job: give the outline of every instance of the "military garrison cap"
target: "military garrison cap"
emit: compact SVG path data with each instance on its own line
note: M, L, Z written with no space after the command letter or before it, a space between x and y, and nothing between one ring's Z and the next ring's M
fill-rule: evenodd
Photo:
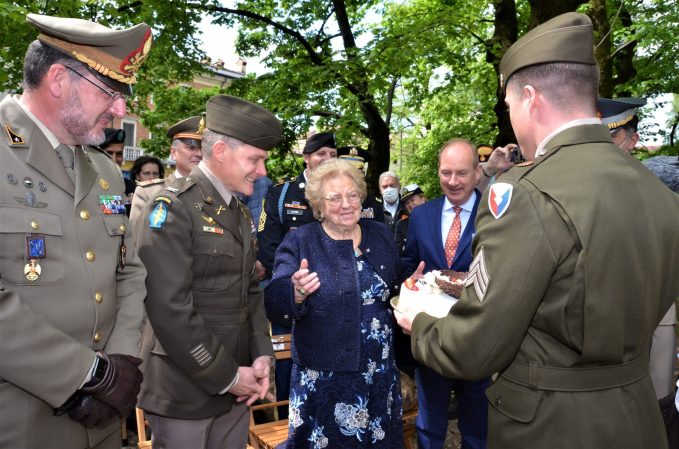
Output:
M215 95L208 100L206 108L206 128L221 134L232 137L245 143L267 151L274 147L282 138L282 126L279 120L269 111L256 104L240 98L226 95Z
M41 42L81 62L99 79L111 87L127 95L132 94L130 85L136 82L135 74L148 55L152 44L152 35L150 27L144 23L122 30L114 30L94 22L73 18L65 18L34 14L27 14L27 21L41 32L37 37Z
M638 108L643 106L648 102L643 98L635 98L630 97L626 98L610 99L599 98L597 102L598 115L601 117L602 123L612 130L625 125L633 121L637 113Z
M306 142L303 150L303 154L309 154L313 153L323 147L327 147L335 149L337 148L334 134L329 132L324 132L320 133L317 133L308 138Z
M203 136L202 136L205 126L205 121L203 117L199 116L195 116L183 120L170 127L167 132L167 136L171 139L193 139L201 141Z
M355 146L345 146L337 149L338 158L350 161L358 168L361 169L364 167L364 164L370 161L371 157L369 152L365 150Z
M558 16L532 29L513 44L505 53L500 64L500 85L502 90L506 90L506 83L512 75L519 70L532 65L560 62L566 62L596 65L593 48L593 26L588 16L578 13L570 12Z

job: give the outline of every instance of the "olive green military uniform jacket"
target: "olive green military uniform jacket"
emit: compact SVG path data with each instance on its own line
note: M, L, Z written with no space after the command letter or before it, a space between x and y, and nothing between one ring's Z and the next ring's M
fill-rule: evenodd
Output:
M679 199L638 161L619 151L611 142L607 129L597 124L566 129L548 141L545 154L529 166L514 168L484 193L476 221L475 256L462 297L444 320L419 313L412 325L412 350L417 359L446 376L474 380L499 372L499 377L486 392L490 403L488 448L520 449L666 448L665 431L648 373L648 352L654 329L679 292L679 235L676 224L679 216ZM490 211L490 202L500 203L507 198L501 194L508 185L512 189L507 210L496 219Z
M134 241L124 210L117 214L105 214L101 206L114 196L124 199L124 186L120 170L105 153L90 147L77 151L75 160L76 186L71 182L55 150L37 126L10 96L0 102L0 430L0 448L35 449L87 447L120 429L118 419L102 430L88 430L66 416L53 417L53 409L63 404L83 383L98 351L138 356L146 273L134 250ZM44 258L35 259L40 268L38 277L29 281L26 268L31 266L29 244L44 244Z
M146 311L156 337L145 362L145 379L139 398L140 407L151 413L178 419L200 419L228 412L236 399L230 393L220 394L235 378L239 366L250 366L257 357L273 354L263 302L263 297L254 273L256 255L253 224L247 208L234 197L231 205L227 204L200 168L196 167L189 176L179 179L151 202L145 211L139 253L148 269Z

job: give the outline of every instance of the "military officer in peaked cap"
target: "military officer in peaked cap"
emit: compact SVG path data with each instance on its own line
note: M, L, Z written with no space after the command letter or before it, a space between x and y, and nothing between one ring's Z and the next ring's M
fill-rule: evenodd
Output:
M499 376L486 392L489 403L488 448L667 448L665 431L648 372L648 353L654 329L679 292L679 235L676 231L679 199L637 161L625 155L613 144L608 130L596 116L598 70L593 53L592 23L586 15L567 12L531 30L507 50L500 64L501 81L514 130L526 161L509 170L483 194L477 218L474 258L460 299L445 318L436 319L422 312L417 304L399 303L396 315L400 324L411 331L414 357L446 376L473 380L499 372Z
M16 449L121 448L120 421L133 407L142 377L138 367L140 328L143 312L145 270L138 259L124 207L124 185L119 168L99 146L105 140L104 131L114 117L123 117L137 70L151 48L151 29L144 23L125 30L113 30L99 24L77 19L28 14L27 22L39 31L38 38L29 45L24 62L24 93L20 96L7 96L0 104L0 317L0 447Z
M154 198L144 211L139 253L148 270L146 310L156 338L145 360L145 380L139 398L139 404L146 412L153 434L153 447L170 448L245 448L248 431L247 405L264 396L268 392L269 372L273 351L260 288L254 270L256 257L255 226L245 205L237 199L236 192L251 196L255 180L266 174L264 164L268 151L280 141L282 133L281 124L272 113L253 103L232 96L216 95L207 102L205 127L202 142L203 160L187 176L177 179Z
M164 179L158 179L140 182L134 192L130 214L130 219L137 233L142 227L137 225L145 206L161 191L167 186L172 184L175 180L188 175L191 171L202 159L202 152L201 148L202 136L205 125L204 118L200 116L194 116L180 121L169 128L166 134L171 141L170 156L176 163L176 170Z
M673 393L674 379L674 368L676 348L675 332L676 316L676 308L673 303L663 317L653 336L653 341L650 352L650 373L657 399L663 398ZM646 98L621 98L613 99L599 98L597 102L598 115L609 130L613 141L623 152L629 153L635 148L640 136L638 132L639 118L637 114L638 109L646 104ZM657 174L655 167L655 160L646 159L643 163ZM675 169L675 176L679 173ZM673 163L677 158L673 157Z
M602 123L607 126L609 130L614 143L624 152L629 153L635 148L640 136L637 131L639 119L637 112L638 108L643 106L648 102L643 98L632 98L630 97L613 99L599 98L597 102L598 115L601 119Z

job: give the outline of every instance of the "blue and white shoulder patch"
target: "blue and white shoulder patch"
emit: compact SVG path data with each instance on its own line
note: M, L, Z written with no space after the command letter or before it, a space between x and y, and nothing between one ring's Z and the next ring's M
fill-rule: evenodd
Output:
M162 201L158 201L155 206L149 217L149 227L153 229L161 229L167 218L168 212L168 204Z
M511 184L499 182L500 183L495 183L490 186L490 190L488 198L488 203L489 209L494 218L498 219L508 210L512 197L513 187Z

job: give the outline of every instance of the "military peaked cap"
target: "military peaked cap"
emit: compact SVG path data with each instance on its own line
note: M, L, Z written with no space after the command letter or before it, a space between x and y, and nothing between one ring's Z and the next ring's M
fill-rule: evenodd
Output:
M607 99L605 98L599 98L597 102L598 115L601 119L603 124L607 125L611 130L627 124L633 120L637 113L638 108L643 106L648 102L643 98L630 98Z
M338 158L350 161L351 162L360 169L362 169L365 163L370 162L371 156L369 152L365 150L355 146L345 146L337 149Z
M183 120L170 127L167 132L167 136L171 139L191 139L202 140L202 136L205 126L205 121L203 117L199 116L195 116Z
M27 21L41 32L37 37L41 42L81 62L99 79L111 87L127 95L132 94L130 85L136 82L135 74L148 56L152 43L152 35L150 27L145 22L123 30L114 30L94 22L73 18L65 18L34 14L27 14Z
M414 196L418 194L424 194L420 187L416 184L409 184L401 189L400 193L401 197L401 202L403 203Z

